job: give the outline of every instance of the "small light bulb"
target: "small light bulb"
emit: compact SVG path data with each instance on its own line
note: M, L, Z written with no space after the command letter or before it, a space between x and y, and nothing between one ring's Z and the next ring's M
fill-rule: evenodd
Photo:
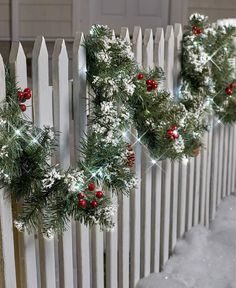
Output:
M151 160L152 164L156 164L158 162L154 159Z

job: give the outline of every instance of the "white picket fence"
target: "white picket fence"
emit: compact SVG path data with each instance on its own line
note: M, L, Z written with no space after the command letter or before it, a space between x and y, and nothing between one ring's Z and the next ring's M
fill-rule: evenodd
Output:
M17 232L12 224L13 210L17 208L4 198L3 189L0 194L1 242L2 250L0 276L0 287L9 288L76 288L134 288L139 280L153 272L159 272L172 253L178 238L183 236L191 227L200 223L208 227L215 214L217 206L225 196L235 191L236 157L236 126L225 126L213 119L209 133L205 133L204 140L205 148L198 157L172 163L168 160L153 164L147 150L136 138L134 130L131 137L135 145L136 158L135 171L140 184L130 197L118 196L119 209L117 217L117 230L101 233L97 227L89 228L72 221L71 226L67 232L53 240L44 240L41 235L27 235ZM32 55L32 83L33 97L26 114L37 126L51 125L61 132L59 150L56 154L56 161L65 169L70 165L75 165L77 155L75 151L86 127L87 120L86 53L83 43L85 36L81 33L75 37L73 49L73 81L68 80L68 57L65 41L60 38L56 41L52 59L52 86L49 85L49 69L48 54L44 38L39 36L35 42ZM146 29L143 35L140 27L135 27L132 36L133 49L137 62L147 68L157 65L165 70L167 77L165 85L174 94L178 92L179 76L181 67L179 58L183 28L178 23L174 27L168 26L165 32L162 28L157 28L154 32L150 29ZM20 43L13 43L9 59L10 67L20 87L27 87L26 57ZM5 94L4 68L3 59L0 55L0 96L2 101ZM121 28L121 37L130 40L128 28Z

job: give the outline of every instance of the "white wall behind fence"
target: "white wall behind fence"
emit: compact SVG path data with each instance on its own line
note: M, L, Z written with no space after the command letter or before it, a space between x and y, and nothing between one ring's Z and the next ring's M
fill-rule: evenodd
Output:
M100 232L98 227L88 228L72 221L67 232L51 241L45 240L39 235L26 235L13 231L11 202L4 198L3 189L0 195L1 236L1 276L5 283L4 288L74 288L134 288L139 280L153 272L159 272L173 252L177 239L199 222L207 226L214 217L217 206L224 197L235 191L236 155L236 133L235 126L225 126L212 119L210 131L203 136L205 147L198 157L183 161L171 162L167 160L154 164L147 150L137 139L137 134L131 126L130 139L134 144L136 155L135 171L139 184L129 199L124 196L118 196L119 210L116 218L117 228L111 232ZM75 165L75 159L81 156L76 153L87 122L88 94L86 84L86 52L83 46L84 37L83 33L78 33L74 41L73 52L73 81L68 79L68 54L64 40L60 39L56 41L52 59L52 86L49 86L48 66L48 53L44 38L39 36L35 41L32 57L32 82L33 96L32 107L28 107L28 117L33 117L35 125L41 126L45 124L51 125L62 132L55 160L64 168ZM157 65L163 68L168 76L164 85L175 95L179 84L180 62L179 58L182 38L182 28L180 24L168 26L165 32L162 28L142 30L136 26L132 32L133 49L137 62L147 68ZM25 88L27 84L26 57L20 43L12 45L10 60L11 69L21 88ZM3 61L0 56L0 94L2 100L5 94ZM121 37L130 42L129 29L121 28Z

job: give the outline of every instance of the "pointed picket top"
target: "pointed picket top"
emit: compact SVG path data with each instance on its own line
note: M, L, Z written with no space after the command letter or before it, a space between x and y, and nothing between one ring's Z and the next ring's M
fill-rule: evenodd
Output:
M12 76L13 74L14 76L18 87L23 90L27 87L28 87L27 82L27 70L26 57L22 46L20 42L13 42L11 48L9 59L9 64ZM27 106L27 110L22 114L25 116L31 120L32 120L32 99L28 99L24 104Z
M165 42L164 36L164 32L163 28L156 28L155 36L154 47L154 60L155 66L159 67L163 69L164 69L164 40Z
M133 46L133 50L136 61L140 67L141 65L142 67L142 31L140 26L136 26L134 27L133 36L133 40L132 38Z
M54 127L55 131L60 131L59 148L56 154L57 162L60 162L61 166L65 169L69 168L70 163L70 159L69 130L69 93L68 70L68 56L66 47L64 39L57 39L54 48L52 57L53 85L53 97Z
M144 68L148 68L152 69L153 67L153 34L152 29L145 29L144 36L144 40L143 57L143 64Z
M166 82L166 88L168 88L172 94L173 92L173 85L174 87L173 80L174 60L174 35L173 26L169 25L170 26L167 26L165 37L165 64Z
M86 50L84 44L85 39L83 33L76 33L76 35L73 46L73 97L74 115L75 137L75 145L76 151L80 150L81 141L85 134L87 125L87 116L89 113L89 107L87 91L86 74L87 70L86 65Z
M0 102L4 100L6 91L5 92L6 87L5 82L5 68L2 56L0 53Z
M20 88L24 88L27 87L27 74L26 61L26 57L22 46L20 42L13 42L11 48L9 59L10 69L14 76L15 74L16 81Z
M52 115L52 91L50 86L49 88L49 74L48 57L48 53L45 40L43 36L38 36L35 41L32 56L32 65L33 91L34 95L33 99L34 109L34 121L37 126L42 127L45 125L52 126L53 122Z
M182 30L182 25L178 23L176 23L174 27L174 38L175 42L174 51L174 91L175 97L179 98L179 89L181 78L181 58L182 40L183 35Z
M129 31L127 27L121 27L120 38L129 43L130 42L130 38Z

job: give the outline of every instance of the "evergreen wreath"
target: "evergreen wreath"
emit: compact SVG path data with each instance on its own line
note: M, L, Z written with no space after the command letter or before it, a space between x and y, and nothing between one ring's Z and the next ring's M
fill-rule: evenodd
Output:
M182 101L188 109L198 110L199 103L205 103L205 106L212 107L216 114L223 123L232 123L236 121L236 87L235 65L232 61L236 55L236 50L232 39L236 36L236 27L222 25L210 24L206 16L198 14L192 14L189 19L189 23L183 36L182 49L182 75L183 81L181 89Z
M21 211L14 225L21 231L40 231L47 237L52 237L55 232L63 232L71 218L87 225L99 224L101 228L111 229L114 225L112 218L117 209L116 204L111 202L108 192L129 194L135 187L136 181L133 169L135 158L133 147L125 135L133 124L138 132L138 140L146 145L154 158L160 160L168 158L173 159L180 159L186 156L194 156L195 151L201 144L201 135L206 128L205 115L205 106L200 103L198 109L192 111L174 99L172 95L164 89L160 89L160 84L164 79L164 72L158 68L147 71L140 69L134 59L130 44L118 37L114 37L111 29L106 26L94 25L85 40L85 44L87 55L87 73L90 90L91 112L88 125L88 132L82 143L81 153L82 157L78 164L78 168L63 171L57 166L51 166L48 161L57 147L57 133L48 127L41 129L36 127L24 117L24 112L27 108L24 102L32 96L29 87L21 92L7 69L6 72L6 83L7 91L6 100L1 104L0 115L0 180L1 184L12 198L22 202Z

